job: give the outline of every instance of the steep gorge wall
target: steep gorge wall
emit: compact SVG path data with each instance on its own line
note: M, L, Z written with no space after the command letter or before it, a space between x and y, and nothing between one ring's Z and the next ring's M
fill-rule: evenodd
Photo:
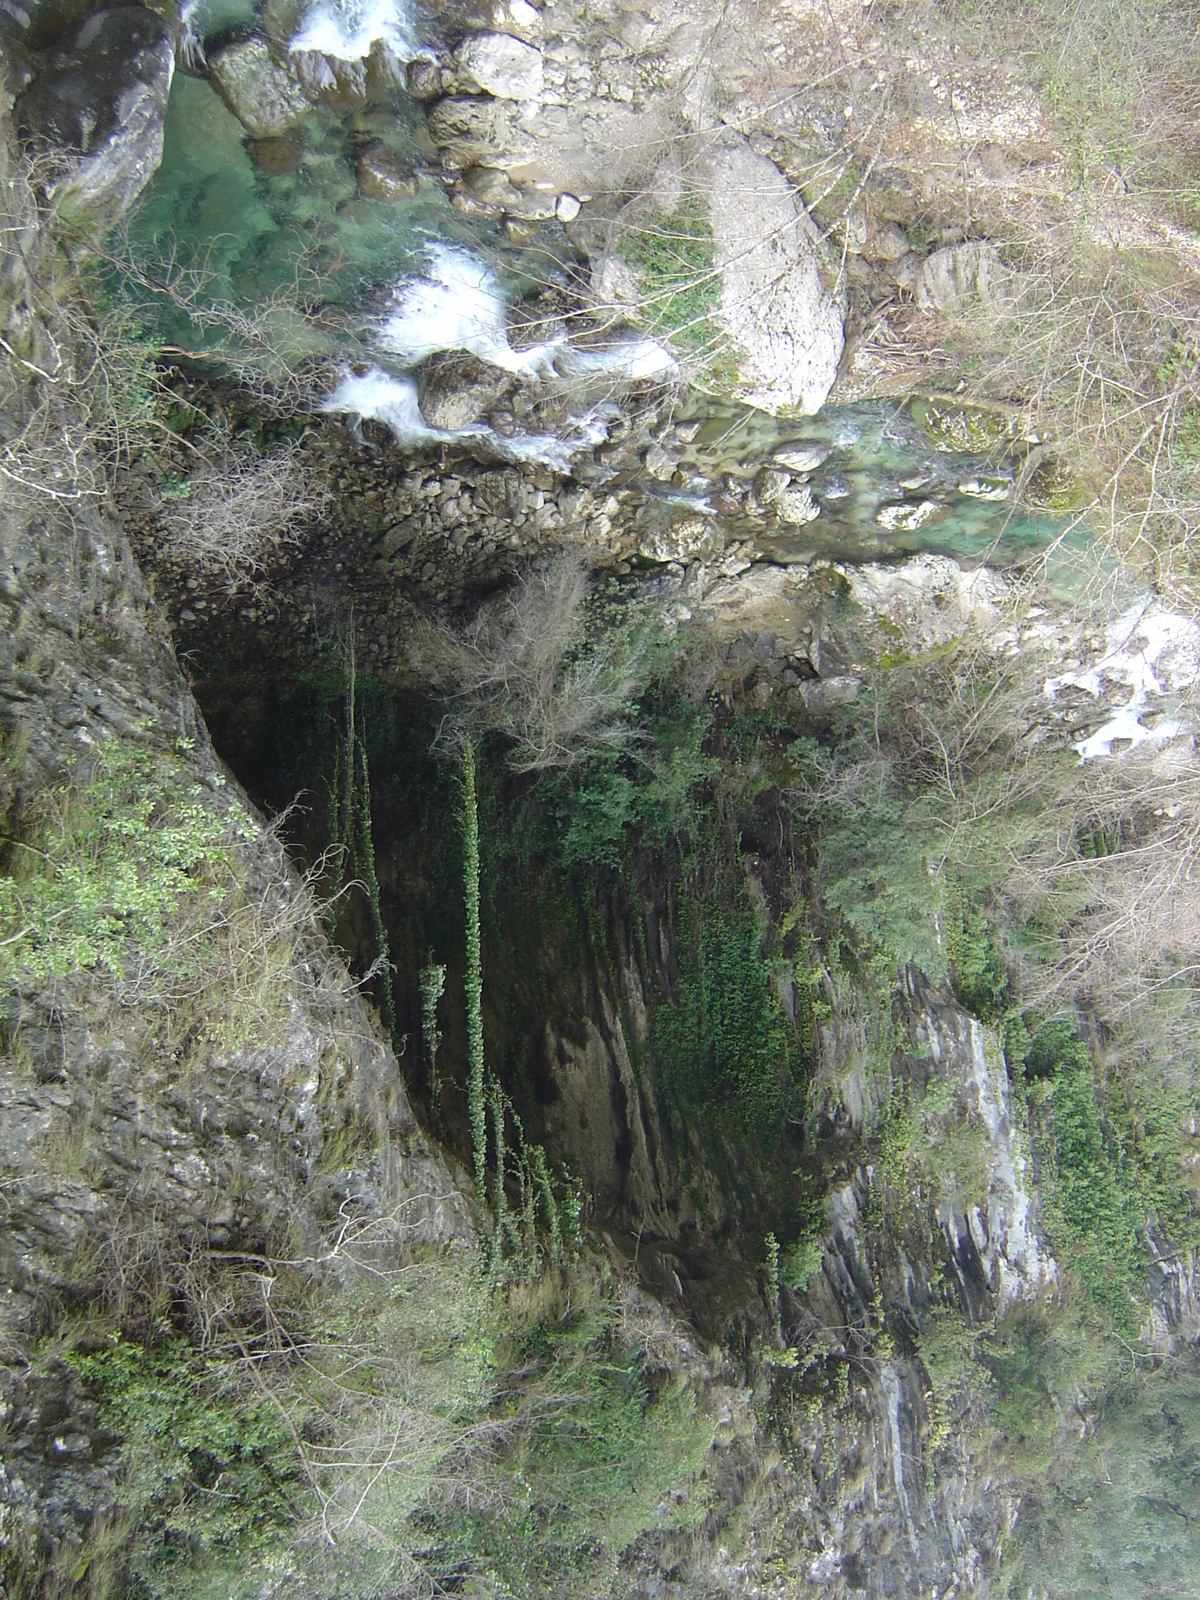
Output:
M39 371L57 354L65 376L69 359L44 282L54 255L6 141L0 139L0 182L11 227L3 240L4 324L10 351L4 371L3 424L9 439L0 503L0 744L5 870L20 872L20 849L114 749L189 803L229 846L244 941L241 957L189 971L186 943L175 955L181 967L138 983L136 970L118 975L95 962L7 982L0 1024L0 1162L3 1166L0 1327L3 1362L3 1501L12 1513L31 1511L52 1538L87 1527L114 1504L113 1441L53 1350L66 1325L105 1303L174 1291L188 1273L219 1272L222 1253L279 1251L319 1261L325 1235L347 1206L379 1220L382 1255L473 1236L467 1210L451 1172L417 1127L393 1055L320 929L307 896L276 839L246 810L217 755L118 525L87 477L45 476L46 451L27 462L21 447L57 428L65 447L77 420ZM232 997L237 1014L224 1039L212 1020ZM268 989L253 961L272 964Z

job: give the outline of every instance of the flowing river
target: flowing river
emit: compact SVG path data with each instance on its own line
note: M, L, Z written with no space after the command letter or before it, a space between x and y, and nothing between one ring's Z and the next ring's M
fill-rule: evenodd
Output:
M675 451L665 471L645 473L644 487L668 516L684 508L736 527L746 514L745 494L726 491L756 483L760 551L765 559L788 565L822 557L861 562L932 550L970 564L1016 564L1053 545L1059 578L1083 535L1059 539L1065 520L1015 494L1022 464L1037 440L1012 441L996 426L983 430L971 451L943 427L949 401L905 400L825 407L814 417L773 416L730 401L660 340L631 324L598 323L578 301L579 254L559 221L549 220L515 243L494 220L456 210L432 168L423 110L403 89L403 63L422 52L417 22L389 0L269 7L260 20L238 0L204 0L188 12L190 43L171 90L162 165L129 230L132 247L204 262L206 296L242 309L270 308L300 283L308 295L302 343L332 376L315 405L353 423L374 418L411 450L458 445L483 457L536 462L594 483L628 468L605 466L604 447L629 411L651 401L673 418ZM257 23L284 39L310 80L365 83L365 93L330 94L283 137L253 141L202 73L204 53ZM421 363L449 352L464 352L516 379L518 391L535 398L537 419L436 426L421 413ZM368 146L414 175L410 197L384 200L363 193L355 162ZM391 74L382 88L368 77L383 61Z

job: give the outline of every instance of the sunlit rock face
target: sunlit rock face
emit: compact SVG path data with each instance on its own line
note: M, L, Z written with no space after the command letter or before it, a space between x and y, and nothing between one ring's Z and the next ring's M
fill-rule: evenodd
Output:
M716 265L721 275L721 322L734 348L742 354L735 391L748 403L769 411L786 410L815 414L826 401L836 377L844 343L841 305L826 287L818 231L779 170L742 141L730 139L711 156L710 200Z

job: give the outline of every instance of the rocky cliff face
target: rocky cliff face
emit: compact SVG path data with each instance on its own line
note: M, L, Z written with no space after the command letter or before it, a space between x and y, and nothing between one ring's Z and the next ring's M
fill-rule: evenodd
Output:
M5 322L15 350L5 374L4 424L9 438L0 511L0 723L5 871L21 873L21 846L114 758L133 763L151 811L181 793L206 837L220 840L231 877L227 916L210 900L224 954L176 901L166 906L169 948L153 973L140 958L109 968L94 958L7 976L0 1020L0 1159L3 1169L3 1501L9 1515L29 1512L51 1540L82 1532L114 1505L113 1439L98 1423L69 1366L38 1354L63 1324L105 1301L173 1293L188 1273L218 1271L221 1257L278 1251L309 1259L319 1275L327 1237L351 1212L381 1221L372 1248L383 1260L413 1246L474 1237L467 1209L451 1172L417 1127L394 1056L322 933L313 903L275 838L249 809L218 758L119 528L89 475L46 471L47 454L21 451L40 428L71 426L70 399L60 407L36 360L66 341L44 290L41 235L28 191L6 145L0 147L6 208L25 225L5 240ZM233 1003L223 1037L211 1006L218 989ZM136 805L124 817L132 852L139 850Z

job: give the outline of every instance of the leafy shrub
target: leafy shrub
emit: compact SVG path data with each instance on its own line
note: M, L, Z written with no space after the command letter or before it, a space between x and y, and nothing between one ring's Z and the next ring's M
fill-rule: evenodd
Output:
M662 845L693 828L701 786L711 777L718 763L703 751L712 716L707 704L697 704L668 684L653 684L639 701L633 714L644 741L629 751L593 751L571 770L545 773L529 796L531 835L541 853L561 866L619 866L630 839L647 846Z
M498 601L488 602L465 630L429 625L417 634L410 653L444 694L450 725L476 736L482 752L498 746L508 769L532 780L506 794L501 823L520 853L539 855L559 866L619 866L630 838L658 845L687 830L694 818L699 787L717 768L703 750L712 719L709 705L686 691L677 671L684 647L653 605L632 600L610 583L593 584L575 556L565 556L524 578Z
M838 817L821 830L819 845L819 876L826 913L834 913L852 937L863 962L891 971L913 959L936 974L940 966L936 944L934 888L927 865L928 838L904 801L882 793L867 803Z
M247 1388L244 1376L228 1363L202 1355L177 1336L146 1347L113 1334L108 1346L90 1354L72 1353L67 1359L99 1404L99 1423L121 1439L121 1503L137 1522L142 1550L153 1550L153 1561L165 1564L259 1544L298 1516L304 1473L286 1423L270 1400Z
M1147 1204L1164 1191L1172 1213L1178 1209L1174 1197L1180 1189L1178 1122L1173 1129L1174 1160L1163 1161L1163 1128L1156 1139L1139 1138L1125 1107L1114 1093L1109 1095L1104 1116L1097 1102L1093 1062L1086 1046L1069 1023L1048 1023L1036 1032L1025 1056L1025 1075L1049 1083L1053 1133L1053 1179L1046 1211L1046 1226L1055 1250L1078 1275L1090 1298L1126 1333L1137 1332L1131 1296L1144 1273L1143 1241Z
M802 1293L807 1291L809 1280L821 1269L824 1258L824 1244L818 1236L804 1236L786 1248L781 1256L779 1276L782 1283L790 1289Z
M993 926L982 913L972 907L959 887L955 884L947 891L943 917L943 935L950 978L956 997L973 1014L987 1021L995 1021L1003 1015L1012 998L1012 984Z
M488 1593L523 1596L609 1593L621 1555L637 1536L653 1528L655 1536L697 1523L704 1513L689 1496L712 1438L712 1423L696 1407L694 1390L650 1367L646 1339L626 1323L620 1293L578 1280L548 1278L510 1294L507 1335L497 1346L510 1435L487 1472L495 1510L486 1494L431 1509L429 1520L439 1539L438 1563L443 1573L486 1572Z
M130 960L194 964L195 950L170 949L170 924L187 901L220 905L231 885L231 844L249 834L249 819L235 801L221 814L177 758L115 739L98 750L86 779L54 788L45 795L35 832L12 847L8 871L0 874L0 985L22 978L38 980L100 967L120 978Z

